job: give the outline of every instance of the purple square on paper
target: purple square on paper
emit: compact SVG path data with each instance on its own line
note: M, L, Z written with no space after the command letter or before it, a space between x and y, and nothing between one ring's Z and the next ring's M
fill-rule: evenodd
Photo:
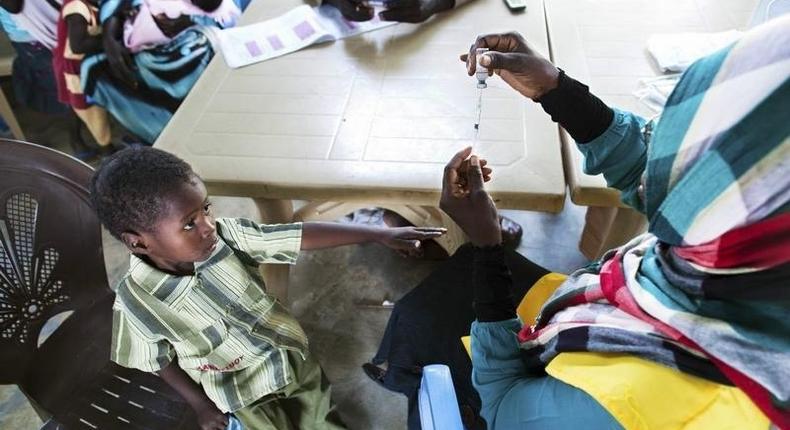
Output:
M353 22L343 19L343 23L351 30L353 30L357 28L359 26Z
M269 43L274 50L279 50L283 48L284 46L280 39L276 35L272 35L267 37L267 39Z
M245 43L245 47L246 47L250 55L254 57L261 56L262 52L256 41L249 41Z
M299 38L303 40L307 38L315 33L315 29L313 27L310 23L306 21L302 21L302 22L295 26L293 29L296 34Z

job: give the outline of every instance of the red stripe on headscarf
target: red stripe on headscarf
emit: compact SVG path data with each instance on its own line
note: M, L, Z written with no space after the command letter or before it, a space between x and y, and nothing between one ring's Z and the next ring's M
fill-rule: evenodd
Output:
M713 268L734 268L738 267L764 269L778 266L790 262L790 213L785 213L739 228L731 230L714 240L700 245L681 247L673 247L672 251L679 257L704 267Z

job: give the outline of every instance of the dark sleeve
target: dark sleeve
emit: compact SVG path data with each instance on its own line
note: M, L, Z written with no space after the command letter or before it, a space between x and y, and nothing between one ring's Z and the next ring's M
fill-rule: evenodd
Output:
M516 314L511 291L512 278L510 271L505 263L504 248L500 245L486 248L475 247L473 257L473 281L474 299L473 306L478 322L493 322L507 320L515 318Z
M558 86L542 96L538 101L546 112L550 115L553 121L559 123L572 137L578 143L587 143L599 136L608 128L614 117L614 111L598 98L589 92L589 87L566 75L564 71L560 69L558 80Z

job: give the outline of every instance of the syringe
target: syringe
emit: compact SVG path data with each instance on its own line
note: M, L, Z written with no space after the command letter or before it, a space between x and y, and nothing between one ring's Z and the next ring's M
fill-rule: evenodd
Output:
M476 70L475 76L477 80L478 98L476 108L476 119L474 125L474 139L472 144L473 150L477 144L482 113L482 90L488 87L486 81L488 77L488 69L480 64L481 55L489 50L486 48L477 48L475 52Z

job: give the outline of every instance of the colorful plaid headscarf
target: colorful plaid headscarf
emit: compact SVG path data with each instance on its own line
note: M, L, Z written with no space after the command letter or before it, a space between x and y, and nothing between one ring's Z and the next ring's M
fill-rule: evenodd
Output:
M535 326L525 326L519 336L528 367L542 369L557 353L569 351L626 352L702 377L741 388L775 425L790 428L790 210L790 23L790 15L772 21L748 33L737 43L691 65L670 97L649 144L640 205L649 219L649 232L606 254L600 262L573 273L545 305Z

